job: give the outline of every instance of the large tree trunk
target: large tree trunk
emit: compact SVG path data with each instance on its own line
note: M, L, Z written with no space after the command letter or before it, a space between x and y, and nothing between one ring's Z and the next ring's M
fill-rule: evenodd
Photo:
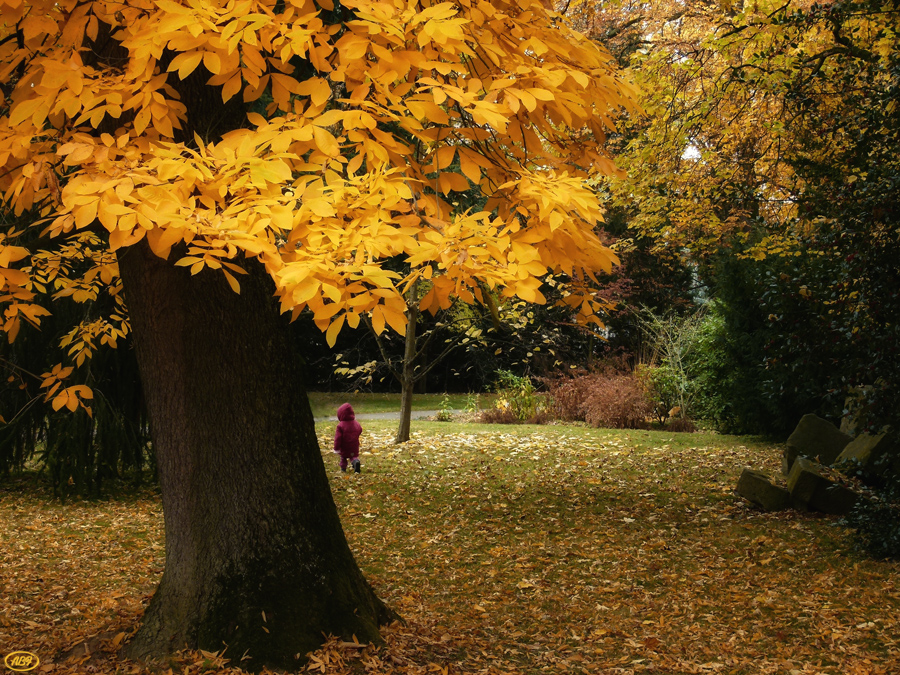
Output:
M228 647L225 656L245 668L293 667L329 633L366 641L379 640L378 626L393 617L390 611L379 601L357 567L342 530L315 435L314 421L290 345L286 324L277 313L271 282L258 262L247 262L248 275L241 275L241 295L232 292L220 272L205 270L195 276L155 257L144 243L120 252L120 266L150 418L162 492L166 538L166 562L163 578L126 653L135 658L160 657L185 647L215 651Z

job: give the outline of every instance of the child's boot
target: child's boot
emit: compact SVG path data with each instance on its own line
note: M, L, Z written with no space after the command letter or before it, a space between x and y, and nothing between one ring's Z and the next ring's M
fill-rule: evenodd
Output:
M361 473L361 468L360 461L356 459L353 463L353 469L355 473Z

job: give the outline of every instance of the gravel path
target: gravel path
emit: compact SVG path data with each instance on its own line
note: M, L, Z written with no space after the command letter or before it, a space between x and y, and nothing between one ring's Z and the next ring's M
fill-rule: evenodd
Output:
M400 413L398 412L366 413L356 414L356 419L361 421L366 420L391 420L400 418ZM414 410L411 414L411 419L424 419L436 416L440 411L438 410ZM315 421L338 421L335 415L324 417L317 417ZM455 415L461 413L461 410L449 410L448 412Z

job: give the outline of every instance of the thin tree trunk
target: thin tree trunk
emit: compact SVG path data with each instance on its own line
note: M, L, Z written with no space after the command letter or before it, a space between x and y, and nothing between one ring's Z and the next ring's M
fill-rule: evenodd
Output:
M416 335L418 315L417 285L415 281L409 291L410 296L407 301L407 323L406 327L404 357L400 381L401 385L401 401L400 420L394 443L402 443L408 441L410 437L412 404L415 385Z
M378 626L394 616L375 595L358 568L348 546L334 504L315 433L314 422L284 323L272 298L273 287L259 263L247 262L239 296L230 290L221 274L207 269L195 276L155 257L144 243L120 252L120 265L149 414L163 500L166 540L166 562L162 580L144 616L142 626L125 651L131 658L159 658L184 647L226 651L233 664L258 671L263 665L295 669L308 651L316 648L328 633L366 641L379 641Z

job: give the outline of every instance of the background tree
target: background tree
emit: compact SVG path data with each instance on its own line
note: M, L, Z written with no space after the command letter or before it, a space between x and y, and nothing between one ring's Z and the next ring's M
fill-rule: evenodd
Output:
M653 390L657 395L655 403L657 417L663 422L670 416L694 417L693 402L696 392L691 379L690 364L699 339L702 323L702 309L697 310L694 314L683 317L670 313L661 316L645 306L638 310L637 322L647 336L648 353L640 365Z
M418 334L422 327L419 306L422 294L418 291L422 280L416 280L407 291L406 325L403 340L403 352L398 364L393 364L382 336L367 323L376 342L382 359L389 371L400 385L401 393L400 419L394 443L403 443L410 439L413 394L417 384L421 381L454 350L466 341L468 336L477 334L478 329L471 326L446 338L442 344L438 344L437 353L429 354L429 349L438 333L437 326L422 335ZM448 314L453 308L453 304L444 311Z
M0 190L13 214L33 216L25 230L9 229L0 238L0 298L9 339L46 316L38 270L63 260L66 247L78 241L89 264L57 276L59 288L75 288L96 276L110 288L122 286L148 408L163 497L167 555L162 581L127 652L137 656L157 656L186 645L241 654L251 667L292 665L327 632L377 641L379 624L392 616L364 581L348 548L330 494L295 351L278 310L296 318L307 308L332 345L342 328L368 317L375 331L404 330L407 290L420 278L431 281L418 309L429 311L483 299L483 287L503 297L541 303L541 277L552 271L587 280L610 269L616 258L593 233L601 208L586 179L616 170L603 145L619 110L633 107L630 88L617 77L610 57L537 2L415 3L247 0L225 3L4 0L0 3ZM52 405L83 406L91 394L66 381L67 365L44 377ZM485 209L455 213L445 199L476 184L485 196ZM571 297L573 311L588 314L592 304ZM395 272L397 258L412 271Z
M641 358L640 354L652 349L646 342L646 332L641 327L635 308L646 307L658 314L691 315L696 309L696 303L709 292L698 274L697 263L683 246L657 235L657 230L640 226L649 207L645 194L638 195L628 188L632 180L645 178L644 171L636 172L632 166L630 180L624 184L602 181L596 186L603 201L609 205L601 235L620 257L620 266L601 278L601 296L609 305L604 321L607 329L598 354L635 365ZM643 101L658 113L660 105L669 101L668 92L662 92L658 79L665 85L667 77L657 73L655 67L660 53L672 48L671 27L693 17L694 22L708 16L710 10L702 5L684 5L662 1L646 3L617 0L603 3L581 2L560 3L560 8L579 30L610 50L621 67L630 69L641 84ZM622 155L629 164L635 161L635 149L643 147L642 135L660 121L648 116L632 116L610 136L610 147L616 155ZM708 35L711 24L704 20L706 32L695 35ZM661 162L671 161L671 154L657 158ZM679 158L683 152L683 146L674 151Z
M0 344L0 372L5 373L0 389L0 472L5 475L14 470L22 470L27 462L38 462L46 470L55 493L64 497L70 492L93 497L101 493L105 482L130 475L135 482L155 473L147 426L147 417L119 287L106 288L91 260L83 257L84 248L79 242L71 242L60 255L52 258L36 256L33 283L49 290L40 300L44 309L55 313L44 318L42 331L28 331L13 342ZM78 267L90 276L86 284L56 286L57 278ZM64 379L75 396L47 399L61 389ZM74 364L47 374L48 364L66 360ZM11 218L9 228L22 230L22 225ZM79 396L89 396L81 408ZM117 344L121 349L106 348Z
M614 34L642 86L646 118L631 118L620 139L627 147L620 160L633 180L610 187L635 237L653 243L650 250L687 260L703 297L716 300L706 318L715 327L717 351L706 354L720 376L720 409L709 413L735 430L786 433L806 411L839 417L848 391L871 384L880 402L868 401L874 428L896 416L890 409L894 336L885 312L895 301L893 253L898 232L890 203L897 169L891 151L896 139L896 3L865 1L817 6L806 2L676 6L662 1L634 7L622 2L592 17L588 4L579 5L580 21L597 35Z
M417 375L415 385L419 393L430 392L482 392L494 386L498 369L543 376L568 365L590 363L606 350L604 328L592 323L579 323L577 313L564 302L570 295L564 283L549 275L539 289L548 302L538 305L513 298L493 307L456 302L436 314L420 313L418 334L421 339L414 368ZM332 371L342 379L333 381L336 388L379 391L396 391L405 354L406 337L386 331L376 338L371 330L360 333L339 336L335 354L323 349L315 355L310 366L319 381L328 381ZM613 274L598 275L599 282L593 308L607 326L609 308L622 302L616 291L616 282L606 282Z

